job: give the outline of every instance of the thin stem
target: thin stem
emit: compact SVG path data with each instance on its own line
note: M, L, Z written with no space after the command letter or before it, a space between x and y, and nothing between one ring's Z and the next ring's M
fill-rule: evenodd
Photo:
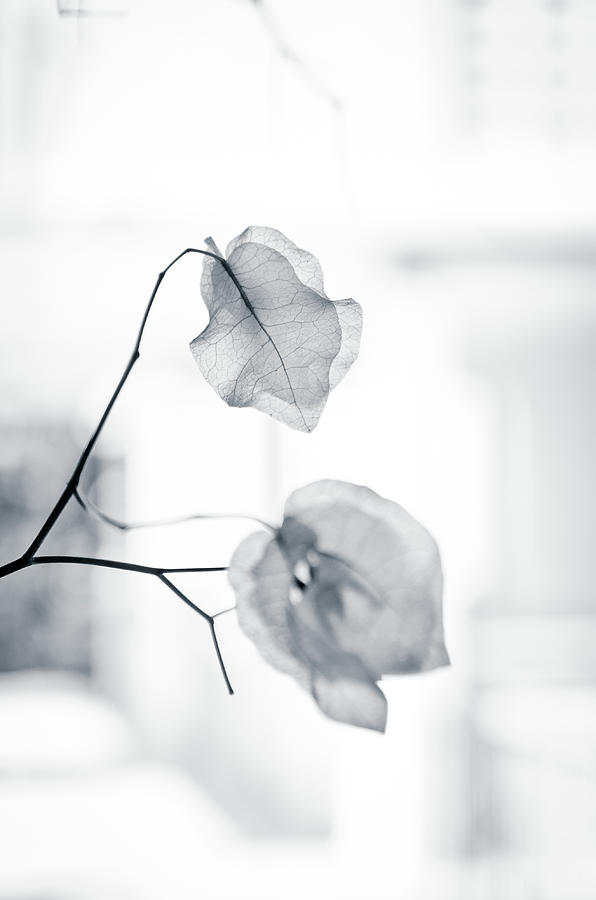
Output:
M117 385L109 400L97 426L82 453L67 484L50 513L30 545L22 557L28 559L33 557L48 535L69 501L73 497L88 459L102 431L108 417L134 366L140 355L140 346L151 309L165 275L179 259L189 253L196 253L212 257L223 263L222 259L212 252L193 248L187 248L178 255L158 276L148 303L144 313L131 356Z
M165 573L198 573L227 571L228 567L190 567L180 568L158 567L102 558L61 555L48 555L44 556L35 556L28 559L20 558L0 567L0 578L18 571L37 565L70 564L115 569L159 576Z
M186 596L183 592L179 590L175 584L162 574L157 576L161 582L165 585L178 597L191 608L195 611L209 623L210 631L216 654L221 671L229 694L233 695L234 693L222 656L217 637L214 622L214 616L209 615Z
M121 561L100 558L56 555L58 556L36 556L29 560L26 565L33 566L37 565L70 564L114 569L152 575L159 575L163 570L157 567L143 565Z
M197 520L242 519L253 521L274 533L274 526L257 517L245 514L191 514L184 516L134 522L128 522L116 518L102 511L89 497L85 495L77 487L73 496L82 508L98 520L115 529L124 532L141 529L147 529L182 524Z
M228 676L221 652L217 636L213 617L209 624L213 643L222 674L229 694L233 696L234 692Z
M192 601L169 580L163 573L155 573L161 582L165 585L177 596L185 603L207 621L212 622L212 617Z
M161 570L167 574L183 573L212 572L219 572L228 571L229 567L225 566L220 567L187 567L165 568Z
M213 614L213 619L215 619L220 616L236 610L236 605L232 606L217 612Z

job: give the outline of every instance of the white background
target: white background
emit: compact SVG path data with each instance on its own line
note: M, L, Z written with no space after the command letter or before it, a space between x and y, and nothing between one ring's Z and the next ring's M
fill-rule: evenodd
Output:
M131 519L198 512L247 512L277 521L289 491L322 476L364 483L405 506L434 532L443 551L450 671L387 682L391 721L385 738L326 722L300 689L262 664L229 615L217 621L236 696L227 698L204 625L158 585L116 572L97 575L92 690L70 680L24 673L0 678L0 898L290 897L485 900L591 900L596 890L593 554L596 434L593 413L595 372L596 205L592 188L596 103L593 56L596 12L589 0L299 2L86 0L84 16L60 15L51 0L5 0L0 4L1 252L0 414L4 423L65 419L82 445L121 372L157 273L180 251L212 235L220 247L250 224L271 225L320 258L331 298L354 297L364 306L362 354L311 436L292 433L251 410L229 410L202 380L186 346L205 325L197 258L186 258L164 281L136 369L97 449L125 459L124 497L103 491ZM249 526L237 521L136 533L127 540L106 532L105 555L164 565L223 565ZM233 601L224 575L179 579L180 586L213 611Z

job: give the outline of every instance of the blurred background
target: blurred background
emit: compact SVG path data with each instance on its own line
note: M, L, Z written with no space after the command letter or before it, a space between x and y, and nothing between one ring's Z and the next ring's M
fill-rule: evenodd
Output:
M331 298L356 297L364 308L365 326L360 360L333 397L314 435L293 433L251 410L229 410L201 378L187 345L205 326L197 257L187 257L166 277L149 324L141 357L85 474L85 490L109 512L132 520L200 512L255 514L277 522L288 492L321 476L364 483L405 506L437 536L444 559L446 628L453 667L427 676L388 679L390 719L386 737L331 723L290 680L267 668L237 628L233 612L216 620L236 696L227 697L204 622L153 580L135 574L64 567L18 573L0 582L0 900L84 900L338 898L348 900L592 900L596 895L596 617L592 542L596 524L596 418L596 195L593 190L596 131L596 4L588 0L177 0L0 0L0 558L6 562L28 543L63 486L122 370L157 273L182 250L212 235L220 247L250 224L272 225L321 258ZM187 524L168 529L116 534L72 507L47 543L48 552L93 554L165 566L224 565L251 525L240 520ZM211 612L234 602L224 574L179 576L178 586Z

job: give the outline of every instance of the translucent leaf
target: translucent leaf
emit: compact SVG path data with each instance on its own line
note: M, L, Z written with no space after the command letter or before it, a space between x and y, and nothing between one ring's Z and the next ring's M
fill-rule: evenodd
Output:
M289 618L291 611L288 599L293 580L285 559L277 542L264 532L258 532L245 539L235 552L229 572L230 581L236 592L238 615L242 629L257 646L268 663L279 670L294 677L304 686L309 687L310 680L300 657L300 652L290 627Z
M208 326L191 344L191 350L205 378L230 406L251 406L300 431L312 431L318 422L330 390L338 384L357 357L362 325L361 308L353 299L333 303L324 293L322 272L317 259L274 229L252 226L229 244L225 263L208 256L204 260L201 290L210 318Z
M431 669L449 662L444 646L441 610L442 594L442 574L438 547L429 532L401 506L380 496L368 488L344 482L327 480L314 483L291 494L286 503L284 529L288 520L294 519L316 534L316 548L321 556L320 583L327 566L333 565L344 571L335 575L335 583L342 586L342 616L334 621L336 638L346 650L355 651L373 672L388 674Z
M298 247L289 239L279 231L275 229L261 226L249 226L243 233L232 240L226 248L226 254L228 258L236 248L244 243L254 243L266 245L275 250L285 257L293 268L298 279L305 285L320 294L324 294L323 273L318 259L312 254Z
M384 675L423 671L449 664L444 642L441 607L442 575L437 545L426 529L397 504L383 498L367 488L339 481L320 481L294 492L287 500L283 524L273 536L262 533L252 535L241 544L231 561L230 580L236 592L239 624L271 665L295 678L311 694L325 714L340 721L382 731L385 727L386 701L376 682Z

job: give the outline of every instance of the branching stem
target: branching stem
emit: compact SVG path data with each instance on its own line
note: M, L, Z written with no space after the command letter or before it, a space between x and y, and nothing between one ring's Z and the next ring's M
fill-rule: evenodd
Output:
M168 264L158 276L144 313L131 355L115 388L65 487L29 546L20 557L0 567L0 579L32 566L54 564L72 564L117 569L155 576L190 607L205 619L209 625L217 657L229 692L233 693L223 661L215 632L214 619L186 597L165 575L174 573L213 572L225 571L227 567L198 567L172 568L147 566L113 560L74 556L38 556L37 552L52 530L70 500L74 498L86 509L90 510L90 503L82 498L78 488L84 469L110 414L140 355L140 347L151 310L165 275L185 255L195 253L211 257L219 261L230 275L236 281L226 260L216 253L207 250L187 248ZM95 508L93 512L105 521L122 530L130 527L113 519ZM149 523L141 523L141 527L149 527Z
M63 555L50 555L46 556L35 556L29 559L22 558L0 568L0 578L32 566L54 564L71 564L114 569L160 576L166 574L177 573L216 572L227 571L227 567L208 567L174 568L146 566L139 564L101 558Z
M162 573L158 577L172 592L208 622L212 639L222 674L227 688L230 695L234 693L223 659L220 649L215 629L214 618L216 617L208 614L187 597L175 584Z

